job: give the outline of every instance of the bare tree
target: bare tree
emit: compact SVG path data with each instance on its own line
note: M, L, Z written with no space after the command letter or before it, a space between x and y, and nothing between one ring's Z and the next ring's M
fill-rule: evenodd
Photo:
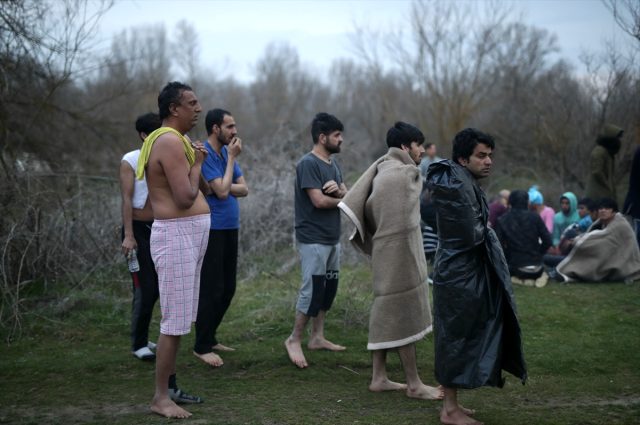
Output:
M616 22L620 28L640 42L640 3L636 0L602 0L604 4L612 13Z
M89 48L98 20L111 5L111 1L101 1L96 12L91 15L86 1L79 0L51 1L28 1L9 0L2 3L0 10L0 104L0 156L3 169L7 178L12 178L18 161L30 155L42 161L52 161L54 149L47 149L51 145L42 139L49 131L37 131L48 126L55 128L57 120L75 117L75 111L61 105L59 93L70 86L72 73Z
M182 72L184 81L185 80L193 83L199 79L200 73L200 45L198 35L192 24L185 20L181 20L175 26L175 40L171 44L171 50L173 53L175 64Z

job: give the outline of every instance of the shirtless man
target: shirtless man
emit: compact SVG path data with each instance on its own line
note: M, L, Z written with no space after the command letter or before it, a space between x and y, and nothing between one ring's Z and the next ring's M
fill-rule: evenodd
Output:
M197 122L201 107L197 98L191 87L178 82L171 82L164 87L158 97L159 115L163 125L145 140L138 163L137 178L142 178L145 172L154 216L151 237L151 253L158 275L161 312L160 334L157 347L155 391L151 406L153 412L169 418L188 418L192 414L177 405L174 401L176 358L181 335L188 334L197 314L201 265L206 250L210 220L209 206L199 189L201 166L207 152L202 143L192 143L184 136ZM196 396L193 401L180 400L184 402L202 402Z
M340 212L336 206L347 192L339 166L331 156L340 152L342 141L343 125L335 116L325 113L318 113L311 124L311 133L314 145L312 150L300 159L296 168L295 201L295 226L297 245L301 260L302 276L302 284L297 301L294 327L291 335L284 342L290 359L298 368L307 368L308 364L301 348L302 336L308 322L312 319L312 332L307 347L312 350L326 349L332 351L343 351L345 347L330 342L324 336L324 322L326 313L330 308L337 292L339 272L340 239Z

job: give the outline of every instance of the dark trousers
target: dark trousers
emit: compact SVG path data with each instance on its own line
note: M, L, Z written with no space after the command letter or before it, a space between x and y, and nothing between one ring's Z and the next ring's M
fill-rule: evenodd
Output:
M146 346L148 342L149 325L152 317L154 306L159 297L158 282L158 277L151 257L150 246L150 239L152 222L134 221L132 222L134 237L137 244L137 257L140 268L139 272L132 273L132 290L133 296L132 303L131 336L132 350L135 351ZM122 238L124 238L124 229L122 229Z
M545 254L543 257L543 262L546 267L550 268L554 268L561 262L566 258L566 255L559 255Z
M205 354L212 351L212 347L219 343L216 338L217 330L231 302L236 290L237 257L238 249L238 228L228 230L210 230L208 244L201 271L198 311L195 328L196 332L194 351L199 354Z

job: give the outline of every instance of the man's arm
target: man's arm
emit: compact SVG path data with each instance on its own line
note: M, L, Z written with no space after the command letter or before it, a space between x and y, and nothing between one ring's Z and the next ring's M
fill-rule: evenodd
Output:
M168 133L159 137L154 146L158 160L163 169L172 194L173 200L177 207L183 209L188 209L193 205L199 193L200 174L202 163L206 154L206 149L200 144L194 142L195 156L195 161L191 168L185 156L182 141L175 135Z
M242 140L236 136L233 141L228 145L227 150L228 157L227 158L227 163L223 177L214 179L209 182L210 187L216 197L223 200L228 198L229 193L233 194L231 191L233 183L233 178L235 162L236 157L241 153L242 147Z
M338 184L333 180L329 180L323 185L322 190L323 193L332 197L337 198L342 198L346 195L347 191L346 185L343 183Z
M328 196L323 193L321 189L308 188L304 190L306 190L309 197L311 201L315 208L322 209L326 209L337 208L338 203L341 201L341 198L337 198L332 196Z
M125 255L128 255L130 251L137 248L137 243L133 234L132 221L132 200L134 191L135 173L133 169L127 161L121 161L119 172L119 178L122 202L121 203L122 220L124 229L124 238L122 244L122 251Z
M248 187L245 180L243 176L239 176L236 182L231 185L230 192L233 196L238 197L246 197L248 194Z
M540 251L541 253L545 253L552 245L551 235L550 235L546 226L541 217L536 223L538 234L541 242Z

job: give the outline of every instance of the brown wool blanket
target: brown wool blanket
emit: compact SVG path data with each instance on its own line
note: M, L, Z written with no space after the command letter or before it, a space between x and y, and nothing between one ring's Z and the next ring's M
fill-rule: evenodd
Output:
M570 281L588 281L592 282L617 281L628 279L640 280L640 252L632 228L621 214L617 213L611 223L602 229L599 221L594 222L586 233L578 237L576 243L566 258L557 266L557 270Z
M422 186L419 170L407 152L397 148L390 148L387 154L380 158L366 170L338 205L354 224L355 229L350 239L355 246L371 258L374 300L370 310L368 350L376 350L403 346L421 340L431 329L432 318L428 298L427 267L423 249L420 222L419 197Z

